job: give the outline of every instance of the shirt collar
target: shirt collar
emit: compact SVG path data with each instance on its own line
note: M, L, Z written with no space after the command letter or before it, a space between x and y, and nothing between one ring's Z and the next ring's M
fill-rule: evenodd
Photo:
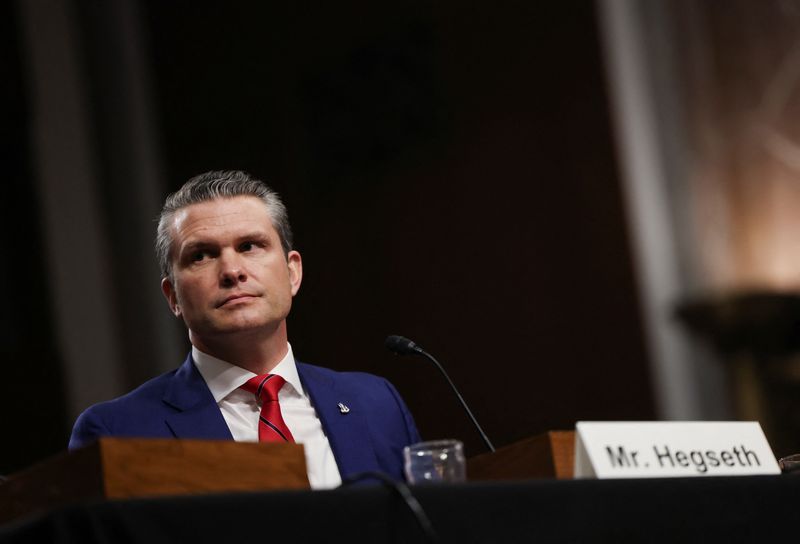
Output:
M193 346L192 355L195 365L206 383L216 402L219 402L256 375L248 370L212 356L201 351ZM298 373L291 346L287 344L288 348L287 353L283 359L274 367L270 373L279 375L301 396L305 396L303 388Z

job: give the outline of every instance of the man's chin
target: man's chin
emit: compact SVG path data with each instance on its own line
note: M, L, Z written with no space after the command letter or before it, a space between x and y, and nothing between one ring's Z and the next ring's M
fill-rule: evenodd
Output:
M269 328L265 324L261 323L254 324L248 323L243 323L239 324L228 324L217 327L208 332L212 335L217 336L244 335L254 334L260 332L268 332Z
M228 321L218 322L202 328L201 335L209 337L221 337L237 335L268 334L278 329L280 323L274 323L260 319L240 319Z

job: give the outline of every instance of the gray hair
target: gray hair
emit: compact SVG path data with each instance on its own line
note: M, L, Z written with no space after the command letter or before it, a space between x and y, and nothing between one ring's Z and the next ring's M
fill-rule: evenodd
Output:
M263 201L273 225L278 234L285 254L292 250L293 237L286 208L278 195L263 182L242 171L210 171L191 178L177 191L166 198L159 217L155 246L156 254L163 277L172 277L171 251L173 243L171 222L177 211L190 205L222 198L231 198L239 196L253 196Z

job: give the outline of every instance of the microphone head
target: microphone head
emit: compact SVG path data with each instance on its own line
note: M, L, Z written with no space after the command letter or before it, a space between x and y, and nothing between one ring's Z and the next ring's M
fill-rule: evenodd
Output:
M410 354L421 353L423 350L411 340L401 336L395 335L389 335L385 341L385 347L394 353L400 355L406 355Z

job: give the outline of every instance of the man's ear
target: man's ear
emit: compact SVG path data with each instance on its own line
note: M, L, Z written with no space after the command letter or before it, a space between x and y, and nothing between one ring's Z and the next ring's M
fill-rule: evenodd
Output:
M291 287L291 292L292 296L295 296L299 290L302 280L302 259L300 253L294 250L287 253L287 262L289 273L289 279Z
M169 277L164 277L161 282L161 289L173 314L177 317L181 317L181 312L174 287Z

